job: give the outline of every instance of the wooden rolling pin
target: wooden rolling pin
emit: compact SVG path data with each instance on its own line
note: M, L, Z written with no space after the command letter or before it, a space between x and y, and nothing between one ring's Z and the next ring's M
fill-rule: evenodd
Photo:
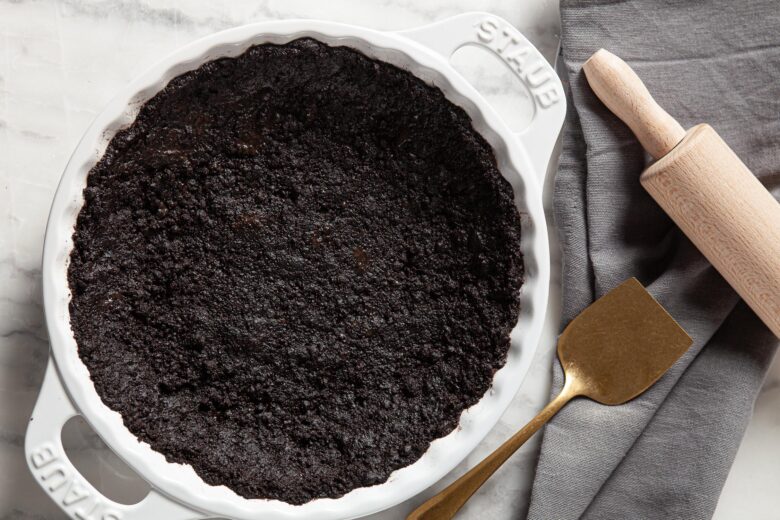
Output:
M630 127L648 153L656 160L642 173L640 180L642 185L770 329L780 338L780 205L709 125L700 124L687 131L655 102L635 72L621 59L601 48L582 66L591 88L606 106Z

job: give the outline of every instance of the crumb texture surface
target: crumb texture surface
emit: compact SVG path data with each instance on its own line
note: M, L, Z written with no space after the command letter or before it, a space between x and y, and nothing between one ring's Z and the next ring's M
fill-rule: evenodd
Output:
M310 39L255 47L237 58L216 60L177 78L142 107L135 123L115 136L90 174L76 228L69 269L71 323L81 356L104 403L121 414L128 429L171 461L190 464L208 484L227 486L246 498L273 498L298 505L319 497L338 497L353 489L385 482L392 471L417 461L433 440L453 431L463 410L482 398L507 354L509 332L517 321L523 267L520 249L520 220L509 183L498 172L492 152L463 111L411 74L343 47L328 47Z

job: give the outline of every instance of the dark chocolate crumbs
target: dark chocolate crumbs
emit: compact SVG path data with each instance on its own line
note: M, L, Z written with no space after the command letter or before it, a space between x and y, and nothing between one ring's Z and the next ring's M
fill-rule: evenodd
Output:
M462 411L482 398L507 354L509 333L517 319L523 271L520 250L520 221L510 185L499 175L491 149L461 110L412 74L349 49L302 39L283 46L258 45L237 58L216 60L177 78L143 106L134 124L118 133L90 174L76 228L68 276L72 291L71 322L80 354L104 403L121 414L128 429L171 461L190 464L208 484L227 486L246 498L274 498L298 505L318 497L338 497L353 489L385 482L392 471L417 461L432 441L453 431Z

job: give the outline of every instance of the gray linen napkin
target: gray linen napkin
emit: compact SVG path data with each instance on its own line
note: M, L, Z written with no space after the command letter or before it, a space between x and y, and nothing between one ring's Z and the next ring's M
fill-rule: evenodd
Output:
M594 300L630 276L637 276L695 339L691 350L648 392L623 407L606 407L584 399L570 403L546 428L532 493L529 520L710 518L741 439L777 341L642 189L637 179L649 160L628 129L601 105L587 85L580 65L601 46L621 56L638 72L658 101L687 128L702 121L712 125L777 197L780 193L780 4L775 0L666 1L562 0L562 54L568 76L570 109L554 194L555 216L563 247L563 326ZM562 371L555 361L553 393L562 387Z

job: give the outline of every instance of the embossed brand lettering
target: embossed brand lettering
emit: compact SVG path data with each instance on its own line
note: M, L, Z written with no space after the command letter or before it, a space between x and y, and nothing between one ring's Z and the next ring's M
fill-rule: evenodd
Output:
M482 41L486 43L491 42L494 38L498 30L498 24L493 20L489 19L485 19L479 24L478 29L478 38Z
M31 460L35 468L38 469L42 467L56 459L53 450L48 446L43 446L36 451L31 454Z
M121 520L122 516L118 511L111 509L110 504L106 503L100 495L93 493L90 487L75 474L70 471L70 466L63 462L65 455L59 453L51 443L46 443L31 451L30 460L34 474L46 491L68 511L76 518L80 520ZM59 490L64 490L64 494Z
M560 94L557 88L556 89L554 85L541 92L538 92L534 94L535 99L538 101L543 108L547 108L551 106L557 102L560 98Z
M68 483L68 476L64 468L57 466L47 473L45 474L41 474L41 480L46 483L47 488L52 492L57 490Z
M547 108L557 103L561 98L561 94L547 65L541 58L534 59L534 53L531 48L522 41L511 28L507 27L502 28L497 20L488 18L476 25L478 39L494 51L528 86L535 101L542 108Z
M63 505L68 506L74 504L87 498L90 497L89 490L84 487L75 479L73 479L65 495L62 500Z
M86 509L79 507L73 510L73 513L76 518L80 520L105 520L107 516L97 516L94 514L99 507L100 503L96 502L90 506L91 508Z

